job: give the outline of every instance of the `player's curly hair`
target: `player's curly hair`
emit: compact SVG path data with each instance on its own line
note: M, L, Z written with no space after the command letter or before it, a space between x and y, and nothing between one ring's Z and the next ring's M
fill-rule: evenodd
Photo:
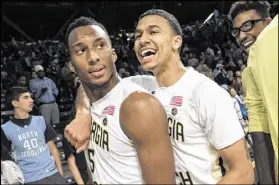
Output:
M68 45L68 42L69 36L72 30L74 30L74 29L79 27L84 26L96 25L102 28L106 33L108 37L110 44L111 42L111 41L109 37L109 35L103 24L102 24L98 22L94 19L90 17L88 17L82 16L78 18L68 26L65 36L65 40L67 45Z
M138 18L138 22L144 17L150 15L157 15L161 17L162 17L167 20L169 24L172 28L173 30L176 34L181 36L182 38L183 34L182 29L178 21L173 15L169 13L164 10L160 9L151 9L147 11L140 15L139 20Z
M228 19L231 21L233 21L236 16L241 13L245 11L254 10L262 17L265 18L270 16L269 11L271 7L269 2L267 1L236 1L238 2L233 3L228 14Z

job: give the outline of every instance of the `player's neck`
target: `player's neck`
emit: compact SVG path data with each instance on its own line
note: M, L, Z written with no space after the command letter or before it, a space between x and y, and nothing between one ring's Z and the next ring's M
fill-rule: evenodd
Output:
M182 63L181 62L179 57L175 58L171 61L166 62L166 64L160 69L156 72L154 72L154 75L156 78L158 85L162 87L168 87L174 85L184 74L185 73L185 69Z
M14 118L19 119L25 119L29 118L29 113L28 112L17 109L14 109Z
M88 90L90 91L88 98L89 98L91 103L93 103L97 101L102 98L112 90L119 82L119 78L115 75L113 75L109 81L104 86L100 87L95 87L97 86L93 87L89 86Z

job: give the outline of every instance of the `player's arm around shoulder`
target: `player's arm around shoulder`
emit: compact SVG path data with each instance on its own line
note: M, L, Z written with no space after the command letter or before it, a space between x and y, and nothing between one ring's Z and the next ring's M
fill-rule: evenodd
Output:
M75 103L75 119L74 119L65 127L64 134L68 141L76 148L78 153L81 151L85 150L89 142L91 122L92 120L90 112L90 101L88 97L82 84L81 84L78 89L76 98Z
M175 184L175 175L174 158L172 146L168 132L168 126L167 117L164 108L157 99L149 94L142 92L134 92L127 97L123 102L120 109L120 119L121 127L124 132L133 142L137 151L137 153L143 177L146 184Z

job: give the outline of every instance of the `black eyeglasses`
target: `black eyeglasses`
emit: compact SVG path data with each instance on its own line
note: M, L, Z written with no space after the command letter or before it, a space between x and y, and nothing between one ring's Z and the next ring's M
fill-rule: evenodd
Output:
M231 30L231 33L233 37L238 37L240 33L240 31L245 32L247 32L251 30L257 22L263 21L267 18L260 18L262 19L253 20L249 20L245 22L238 28L236 28L236 27Z

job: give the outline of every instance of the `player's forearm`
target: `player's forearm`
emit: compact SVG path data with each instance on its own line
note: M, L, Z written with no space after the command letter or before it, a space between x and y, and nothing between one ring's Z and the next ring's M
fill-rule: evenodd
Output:
M70 170L72 173L75 180L77 184L84 184L83 180L79 171L76 165L75 159L68 159L68 163Z
M175 171L174 162L173 151L170 144L170 147L164 148L161 150L156 150L156 152L149 152L152 150L147 150L143 149L137 150L138 152L139 159L141 168L143 173L143 178L146 184L175 184Z
M76 111L76 117L87 115L90 115L90 102L86 93L82 85L83 84L81 84L78 89L77 94L75 105Z
M145 182L145 184L175 184L175 171L172 169L174 169L171 164L174 162L172 161L161 161L154 159L151 165L150 163L144 165L148 165L148 167L146 166L141 165L144 172L143 174L143 178Z
M249 163L249 167L241 167L246 169L240 169L242 168L236 169L230 169L226 174L217 184L253 184L254 182L254 173L252 165L252 161L250 165Z

